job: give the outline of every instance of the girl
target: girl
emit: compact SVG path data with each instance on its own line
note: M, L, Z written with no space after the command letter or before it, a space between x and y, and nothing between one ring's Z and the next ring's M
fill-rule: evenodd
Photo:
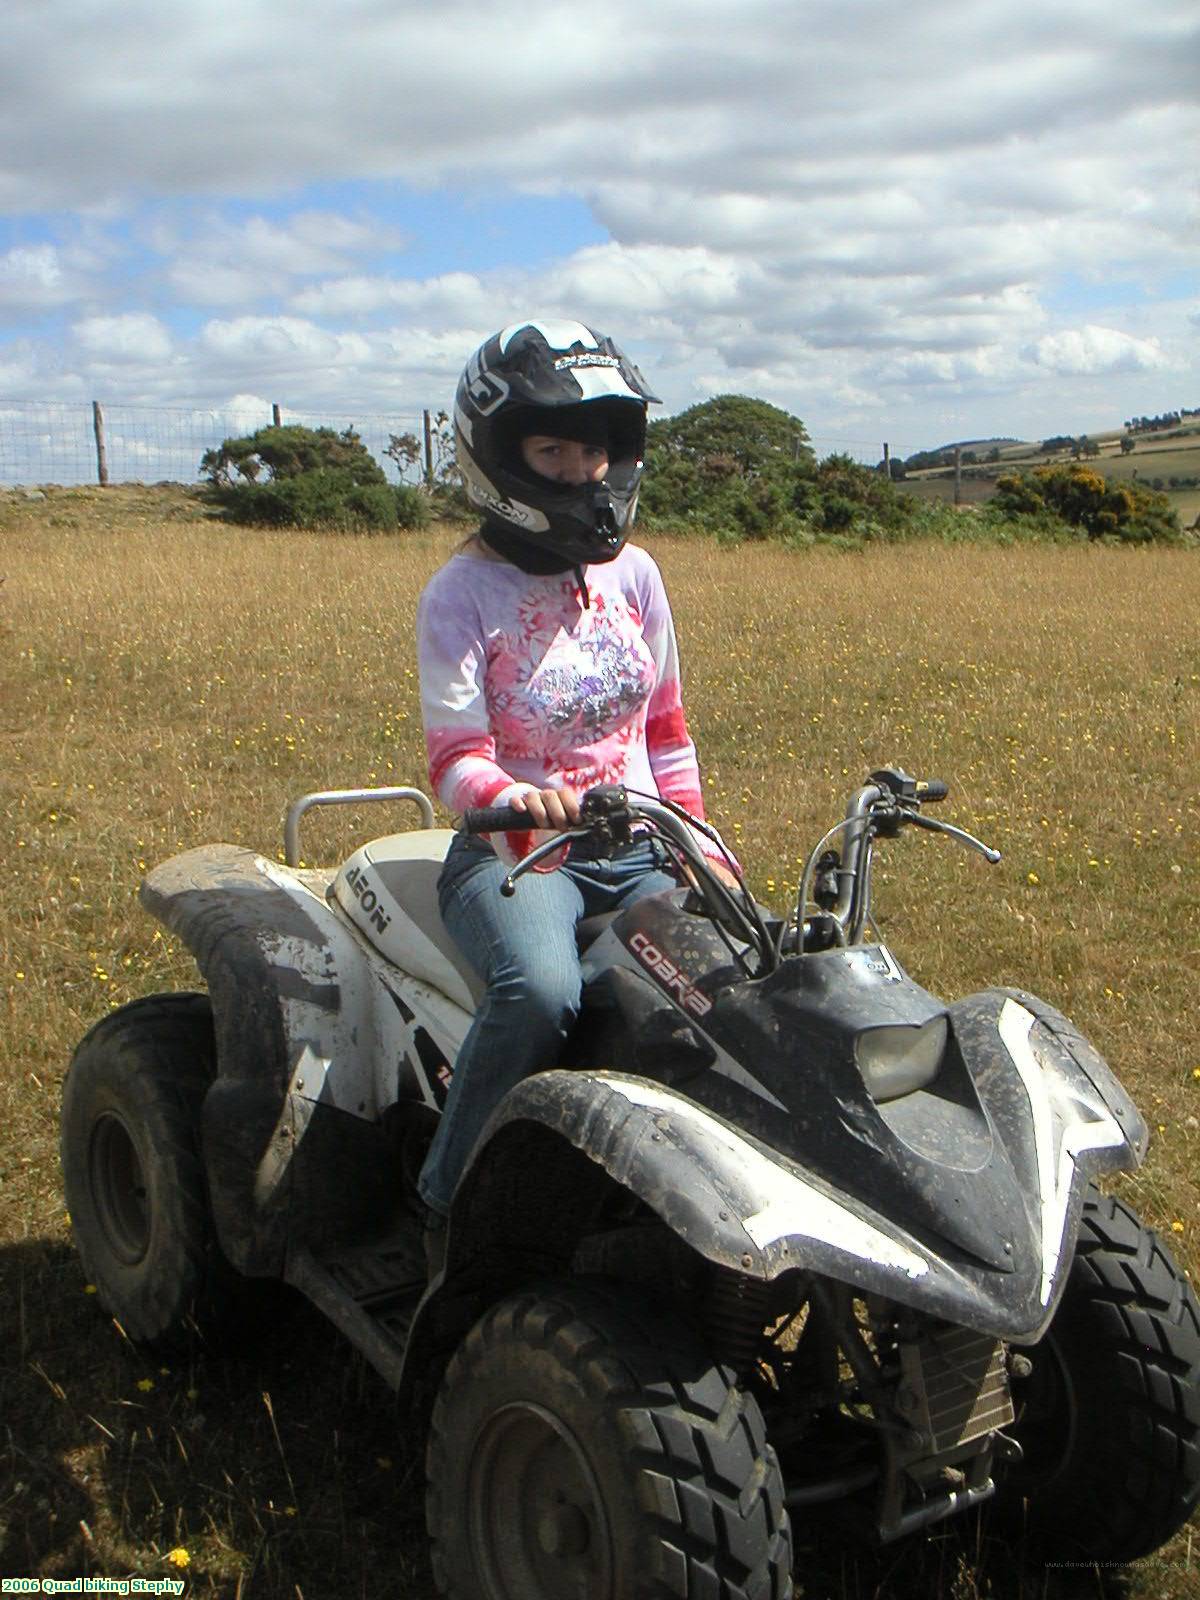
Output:
M526 812L537 830L563 830L580 819L579 795L596 784L623 783L704 816L696 757L683 712L672 618L657 566L647 552L626 542L634 519L651 394L638 370L610 339L575 321L516 323L492 337L472 356L459 383L455 404L457 460L470 500L483 514L480 530L433 577L420 597L418 643L424 722L432 786L449 809L506 804ZM443 1115L418 1182L430 1215L426 1238L432 1272L440 1263L444 1222L460 1175L489 1114L509 1088L532 1072L553 1064L578 1011L582 981L574 934L578 920L673 886L658 846L643 838L601 858L587 841L577 841L526 876L511 899L498 892L508 868L540 840L536 831L483 839L456 835L438 885L444 923L488 987L457 1060Z

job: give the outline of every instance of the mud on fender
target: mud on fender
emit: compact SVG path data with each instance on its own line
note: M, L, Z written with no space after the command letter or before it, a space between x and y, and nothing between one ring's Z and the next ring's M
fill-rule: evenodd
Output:
M920 1253L826 1191L819 1183L684 1095L650 1079L617 1073L557 1070L534 1075L512 1090L493 1116L461 1184L455 1207L456 1226L461 1205L468 1228L481 1224L495 1192L515 1166L528 1182L530 1154L537 1149L539 1180L547 1181L544 1134L556 1134L649 1206L690 1247L709 1261L768 1280L798 1267L819 1270L878 1292L897 1293L897 1280L913 1283L925 1276L928 1264Z

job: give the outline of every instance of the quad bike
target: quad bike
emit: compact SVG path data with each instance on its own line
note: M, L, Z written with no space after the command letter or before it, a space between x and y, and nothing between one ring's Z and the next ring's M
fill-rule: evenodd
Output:
M791 1593L791 1523L814 1515L888 1542L994 1499L1023 1530L1082 1559L1127 1562L1159 1546L1187 1519L1200 1494L1200 1309L1163 1243L1094 1179L1142 1161L1147 1127L1098 1053L1058 1011L1023 991L993 988L946 1005L913 981L873 932L870 876L875 842L916 826L997 853L923 809L947 790L890 768L873 773L807 861L794 917L778 918L711 872L694 821L670 804L614 788L592 790L573 835L616 846L638 829L657 837L681 870L681 885L581 927L585 1004L562 1061L515 1086L494 1112L455 1195L443 1270L427 1283L414 1181L482 986L438 920L435 883L450 838L417 790L347 791L304 796L288 814L285 866L232 845L193 849L148 874L142 900L195 954L208 993L153 996L107 1016L79 1044L65 1082L62 1146L67 1198L82 1260L103 1304L134 1341L163 1345L235 1324L255 1279L285 1279L324 1312L427 1424L427 1511L436 1580L446 1595L501 1600L785 1597ZM310 805L415 798L425 826L366 843L335 871L299 868L299 823ZM468 814L475 831L528 826L523 812ZM551 840L511 871L507 893L543 853Z

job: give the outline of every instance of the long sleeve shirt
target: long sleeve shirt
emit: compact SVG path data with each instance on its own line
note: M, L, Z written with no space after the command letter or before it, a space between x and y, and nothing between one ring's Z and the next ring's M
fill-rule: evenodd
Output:
M570 787L581 792L599 784L620 784L676 802L698 818L704 817L699 772L682 705L677 650L671 613L657 564L644 549L627 544L613 561L585 569L588 605L584 605L575 574L529 575L510 563L462 550L434 575L421 595L418 612L418 645L423 714L431 783L439 798L453 811L506 802L525 788ZM530 835L509 834L503 854L517 857L530 847ZM713 844L697 835L703 848L718 857Z

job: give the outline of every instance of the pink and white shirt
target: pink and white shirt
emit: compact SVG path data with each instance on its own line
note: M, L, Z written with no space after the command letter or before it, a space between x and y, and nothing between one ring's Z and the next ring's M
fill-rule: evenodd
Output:
M613 561L585 568L589 604L585 607L574 572L548 576L527 574L508 562L461 550L431 578L419 600L417 632L423 715L431 784L449 810L505 803L524 789L569 786L580 792L599 784L620 784L671 800L702 819L703 807L695 747L688 732L681 700L678 657L671 614L658 566L645 550L627 543ZM532 847L533 834L509 834L502 855L515 859ZM715 847L701 837L703 847L717 857Z

